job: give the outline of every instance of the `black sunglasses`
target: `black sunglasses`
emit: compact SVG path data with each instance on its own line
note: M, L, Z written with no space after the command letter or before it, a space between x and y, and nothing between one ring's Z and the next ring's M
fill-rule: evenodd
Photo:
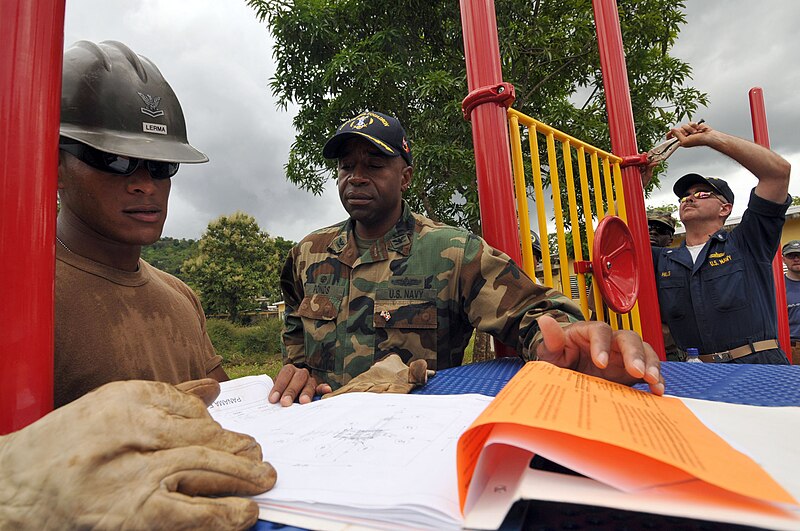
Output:
M122 156L101 151L82 143L63 143L59 143L59 149L71 154L90 167L105 172L125 176L133 174L141 165L145 165L152 178L158 180L168 179L175 175L179 168L180 164L175 162L168 162L154 161Z
M665 236L669 235L671 237L674 233L669 228L659 223L651 223L648 225L649 231L653 231L660 235Z

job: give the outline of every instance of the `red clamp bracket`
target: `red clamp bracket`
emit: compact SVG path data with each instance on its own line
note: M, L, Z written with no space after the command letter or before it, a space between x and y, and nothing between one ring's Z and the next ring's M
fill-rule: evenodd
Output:
M641 154L626 156L622 157L623 160L620 164L620 168L623 168L631 166L646 166L649 162L648 153L639 153Z
M578 274L582 274L593 273L593 265L591 261L577 261L577 260L573 262L573 267L574 273Z
M506 82L502 82L498 84L480 87L470 92L462 102L462 113L465 120L470 121L471 117L471 113L474 108L485 103L498 103L509 109L515 100L515 90L512 84Z

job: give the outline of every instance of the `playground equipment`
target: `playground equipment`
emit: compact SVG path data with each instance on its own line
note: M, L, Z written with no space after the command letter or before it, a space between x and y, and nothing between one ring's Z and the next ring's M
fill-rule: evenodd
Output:
M520 263L530 260L527 209L524 180L516 182L517 207L510 189L511 173L508 162L508 136L498 123L499 117L513 102L514 87L502 81L494 4L494 0L461 0L462 29L464 38L469 94L464 101L464 117L472 117L482 227L486 241L520 261L520 245L525 254ZM613 154L606 161L615 168L612 194L616 195L622 218L630 230L637 268L641 271L653 271L643 193L638 167L648 163L648 153L638 153L616 0L592 0ZM659 307L654 276L645 274L640 277L638 299L631 312L631 324L663 359L664 348ZM784 282L780 257L777 253L773 261L780 345L784 352L790 352ZM760 88L750 91L755 141L767 147L766 120ZM559 193L556 180L551 177L562 279L566 260ZM580 244L574 249L582 309L586 316L585 281L580 274L589 272L580 255ZM513 158L520 149L520 143L514 132L523 115L509 109L508 114L512 132L510 143ZM574 187L568 151L575 140L565 135L562 139L567 187ZM522 243L506 232L510 213L519 213L519 226ZM536 195L540 233L544 227L543 197L537 188ZM574 194L570 194L569 212L573 225L573 236L577 236ZM583 204L586 233L591 234L593 221L590 208ZM605 215L597 209L593 214L599 222ZM562 290L571 294L569 283L562 282ZM584 163L583 152L577 155L579 167ZM638 330L639 312L646 315ZM546 278L544 284L554 285L552 279ZM540 163L533 159L534 173ZM601 308L595 291L595 306ZM515 172L519 175L519 163L515 163ZM613 327L618 320L613 318L609 320ZM621 185L615 178L621 172ZM595 205L603 205L602 201L596 198ZM551 159L548 163L552 171L554 165ZM550 259L543 252L543 261ZM588 195L583 191L584 204ZM541 240L547 242L546 233ZM581 173L581 184L585 174Z
M603 300L609 301L609 289L619 293L620 272L633 282L624 281L627 304L610 304L609 322L615 330L621 326L614 312L633 313L622 317L621 327L642 333L637 311L634 307L638 293L638 269L630 266L636 262L632 238L625 224L625 202L622 193L620 158L605 152L510 108L508 113L517 208L522 246L522 266L528 275L535 279L529 231L524 230L530 225L528 213L526 182L522 153L520 126L525 128L529 142L530 162L539 229L544 238L542 249L543 285L559 289L571 298L578 299L585 318L590 319L586 274L602 271L590 261L584 260L583 245L584 241L595 257L607 254L597 251L609 245L612 240L596 238L592 220L596 218L601 224L606 220L616 219L621 221L607 234L617 241L614 246L617 250L622 242L617 239L621 231L625 231L626 260L616 263L623 256L608 248L607 260L602 268L603 274L593 276L598 281L592 283L592 301L598 320L606 319ZM548 237L542 169L539 152L539 136L544 136L554 205L553 216L555 221L560 283L554 278ZM560 175L563 175L567 190L569 221L571 228L573 261L571 268L567 252L565 218L561 200ZM579 216L576 190L579 186L581 191L583 217ZM574 164L578 165L578 177L575 176ZM587 168L587 156L591 172L591 180ZM555 143L561 144L560 157ZM622 301L616 294L613 301Z
M502 81L496 20L493 0L461 0L461 12L469 94L464 101L464 115L472 120L483 237L492 245L502 250L521 263L521 246L516 234L509 234L509 227L518 227L513 191L511 187L512 177L509 150L510 142L503 117L513 101L513 87ZM608 114L612 149L617 156L614 160L621 172L622 184L617 190L624 199L627 224L631 232L638 267L643 271L652 271L652 265L642 186L636 163L639 159L616 0L594 0L593 5ZM641 335L663 357L664 350L655 280L652 276L642 275L637 305L649 316L642 324ZM565 266L564 242L559 238L560 268ZM529 227L521 226L520 231L523 241ZM585 280L579 281L579 292L585 292ZM553 190L554 202L558 201L558 193ZM639 320L634 306L634 322ZM587 233L591 224L587 215ZM543 202L537 201L538 208L542 208ZM570 156L565 153L564 160L570 160ZM568 175L568 187L573 177ZM588 311L583 301L584 314Z

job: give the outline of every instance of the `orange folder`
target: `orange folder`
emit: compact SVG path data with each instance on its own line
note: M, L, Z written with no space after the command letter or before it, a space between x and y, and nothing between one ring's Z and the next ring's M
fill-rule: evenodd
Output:
M797 501L753 460L733 447L707 427L679 399L659 396L540 362L530 362L510 381L496 398L459 439L457 453L459 496L462 512L469 509L481 495L472 484L478 474L482 486L494 475L504 476L503 486L520 481L533 454L538 454L588 477L625 492L664 496L669 493L735 509L793 518L782 506L798 506Z

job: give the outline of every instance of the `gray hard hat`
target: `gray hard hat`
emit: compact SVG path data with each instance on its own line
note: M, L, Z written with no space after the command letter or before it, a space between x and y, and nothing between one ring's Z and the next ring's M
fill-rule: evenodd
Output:
M208 162L208 157L190 145L187 138L184 116L177 97L156 66L148 59L135 53L122 43L114 41L105 41L98 44L87 41L78 41L65 51L63 68L60 135L86 144L102 151L119 155L157 161L187 163Z

